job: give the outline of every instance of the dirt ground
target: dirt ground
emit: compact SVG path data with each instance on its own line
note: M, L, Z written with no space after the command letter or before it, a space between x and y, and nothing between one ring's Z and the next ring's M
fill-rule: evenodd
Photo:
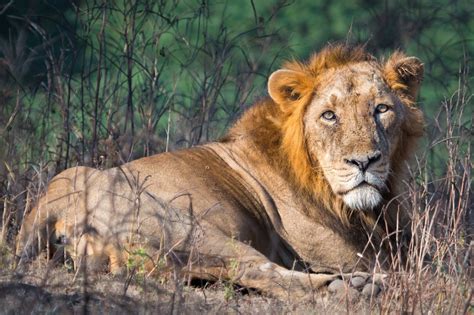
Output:
M239 289L228 283L220 282L202 285L186 285L181 281L171 283L152 278L128 277L119 277L103 274L84 277L83 273L70 272L64 266L46 267L46 263L34 262L22 272L5 269L0 272L0 314L60 314L79 313L102 314L194 314L198 313L215 314L313 314L360 313L377 312L377 300L369 301L362 296L334 295L326 291L315 293L313 301L283 301L263 296L257 292Z

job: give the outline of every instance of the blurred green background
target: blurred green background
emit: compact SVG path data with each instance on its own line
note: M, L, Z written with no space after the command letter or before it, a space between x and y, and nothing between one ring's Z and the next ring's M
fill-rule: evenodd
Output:
M0 6L0 156L4 184L8 172L20 174L33 166L37 171L47 167L49 175L75 164L109 167L138 157L206 142L220 137L244 109L266 94L266 78L286 59L304 59L330 42L346 42L363 44L377 57L385 57L398 48L423 60L426 74L419 101L428 118L426 145L429 149L424 157L436 172L443 173L449 147L435 148L432 144L445 138L443 131L449 124L460 135L472 136L472 103L470 99L472 76L469 71L474 51L474 5L470 0L456 1L445 0L383 1L366 0L346 1L337 0L261 1L253 0L226 1L169 0L165 1L85 1L4 1ZM471 141L464 142L461 148L468 151Z

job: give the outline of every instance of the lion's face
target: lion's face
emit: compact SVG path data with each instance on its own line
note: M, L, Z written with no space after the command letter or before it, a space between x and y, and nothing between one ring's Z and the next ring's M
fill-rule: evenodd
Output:
M319 196L326 191L318 178L323 178L332 191L331 195L341 198L350 209L369 211L380 205L384 191L390 193L389 176L392 172L399 171L399 167L407 157L402 147L407 145L406 152L423 131L423 114L414 104L423 75L423 65L419 59L395 52L384 65L360 49L348 50L342 46L325 50L315 56L307 63L288 63L285 68L274 72L269 79L268 87L270 95L275 103L279 104L283 114L281 125L283 137L281 147L285 153L296 179L301 185Z
M380 68L370 63L359 63L333 70L321 75L320 80L325 84L315 88L315 94L304 115L304 130L307 148L311 159L317 162L334 193L342 198L345 204L352 209L369 210L379 205L382 200L382 193L386 188L386 183L390 170L392 155L398 143L401 124L404 119L405 111L400 99L392 92L385 82Z

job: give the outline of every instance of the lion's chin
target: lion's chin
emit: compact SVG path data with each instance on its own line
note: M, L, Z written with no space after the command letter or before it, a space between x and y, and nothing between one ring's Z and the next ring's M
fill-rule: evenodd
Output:
M366 211L371 211L381 203L383 199L380 193L377 189L373 187L368 185L363 185L365 186L355 188L349 191L342 196L343 200L346 205L350 208L355 210Z

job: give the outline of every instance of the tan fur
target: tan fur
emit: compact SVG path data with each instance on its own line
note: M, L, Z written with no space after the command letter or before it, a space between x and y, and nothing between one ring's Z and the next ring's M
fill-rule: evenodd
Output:
M17 240L17 254L23 262L38 255L36 248L59 239L66 239L66 250L77 262L84 257L105 258L111 271L118 272L125 270L124 262L134 257L136 248L146 251L148 270L157 272L163 259L187 275L207 279L225 278L279 297L304 296L335 278L340 271L369 270L374 264L374 255L380 251L380 257L390 258L391 239L398 235L409 217L396 199L403 192L404 166L415 147L415 140L423 134L423 117L415 102L423 74L423 66L418 59L396 52L383 64L359 47L337 45L327 47L304 63L293 61L271 75L268 85L269 98L265 98L246 111L224 138L217 142L186 150L143 158L113 169L102 171L85 168L73 168L65 171L54 178L35 209L26 218ZM337 119L327 121L322 114L329 110L335 112ZM388 111L378 106L387 102ZM370 247L365 246L371 233ZM307 275L303 270L314 272Z

